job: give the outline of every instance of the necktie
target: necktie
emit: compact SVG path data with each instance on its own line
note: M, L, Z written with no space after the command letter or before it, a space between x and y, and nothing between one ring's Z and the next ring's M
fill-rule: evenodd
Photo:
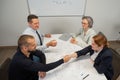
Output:
M40 41L40 45L42 45L42 41L40 36L37 30L36 33L38 36Z

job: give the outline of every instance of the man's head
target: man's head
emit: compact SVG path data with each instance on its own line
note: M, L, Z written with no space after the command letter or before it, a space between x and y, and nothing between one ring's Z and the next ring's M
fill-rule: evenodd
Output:
M36 43L34 37L30 35L24 35L20 36L20 38L18 40L18 46L22 51L27 52L35 51L36 49Z
M35 30L37 30L39 27L39 21L38 16L31 14L27 17L27 19L28 23L31 28Z

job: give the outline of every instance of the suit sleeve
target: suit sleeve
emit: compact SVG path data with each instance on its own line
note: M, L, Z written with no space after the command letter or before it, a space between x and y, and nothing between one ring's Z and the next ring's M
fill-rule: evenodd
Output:
M29 59L24 59L26 60L21 60L19 63L20 66L25 69L31 71L42 71L46 72L55 68L62 64L64 62L63 59L58 60L58 61L47 64L43 64L38 62L35 62Z
M93 51L91 47L92 46L87 46L89 47L84 48L81 50L76 52L78 56L78 57L84 55L86 55L89 51L91 55L92 52L93 54Z

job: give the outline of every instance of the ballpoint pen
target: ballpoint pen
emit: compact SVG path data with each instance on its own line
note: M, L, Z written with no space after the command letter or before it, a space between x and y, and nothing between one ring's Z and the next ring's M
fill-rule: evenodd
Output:
M83 76L83 80L89 76L89 74L87 74L84 78Z

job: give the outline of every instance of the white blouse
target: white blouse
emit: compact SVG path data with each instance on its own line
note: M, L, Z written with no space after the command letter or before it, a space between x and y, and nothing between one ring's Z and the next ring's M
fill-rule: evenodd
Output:
M88 28L88 32L87 30L86 35L83 34L85 34L82 28L81 33L81 34L76 37L77 41L78 41L78 45L82 47L83 48L89 45L91 45L92 41L92 37L97 34L96 33L91 27L89 30ZM81 40L82 40L82 41L81 42Z

